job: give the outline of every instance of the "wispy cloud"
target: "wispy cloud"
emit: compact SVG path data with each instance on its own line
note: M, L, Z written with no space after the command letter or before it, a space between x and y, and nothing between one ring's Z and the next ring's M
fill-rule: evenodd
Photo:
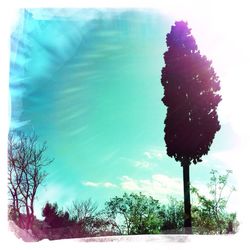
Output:
M116 188L117 186L117 185L110 182L99 182L85 181L87 182L83 182L81 183L85 186L92 187L97 187L112 188Z
M150 149L152 150L148 150L144 152L144 154L147 158L151 160L153 159L162 160L166 154L164 150L154 149Z
M126 191L135 192L141 192L145 194L150 195L157 199L158 199L163 202L167 200L169 196L178 196L182 195L182 180L178 178L173 178L166 175L156 174L149 179L135 179L127 176L123 176L121 179L121 188Z
M143 160L134 160L133 163L135 167L140 168L146 168L144 169L155 167L156 165L156 164L149 161Z
M110 182L105 182L101 184L103 185L103 186L107 188L114 188L118 186Z
M166 175L159 174L155 174L150 177L152 178L144 179L140 179L132 178L128 176L121 176L119 184L115 184L111 182L101 182L85 181L81 183L86 187L99 188L117 188L126 192L142 192L143 194L150 195L156 199L160 200L161 202L165 202L168 200L169 196L173 196L177 197L182 196L183 192L183 187L181 178L173 178Z
M92 182L89 181L81 183L85 186L93 187L97 187L100 186L100 183Z
M12 129L18 129L27 125L32 121L28 120L22 121L14 120L14 118L11 122L10 127Z
M149 169L152 168L156 167L158 165L158 161L164 160L163 159L165 155L165 151L164 150L156 149L150 149L143 152L140 158L136 159L125 157L120 157L121 160L125 161L131 165L137 168Z
M128 163L134 167L138 168L142 168L146 169L155 167L158 164L151 162L152 161L142 159L138 160L128 158L124 157L121 157L120 159L127 162Z
M117 148L116 150L114 150L110 152L103 157L103 162L108 162L109 161L114 160L115 157L119 151Z

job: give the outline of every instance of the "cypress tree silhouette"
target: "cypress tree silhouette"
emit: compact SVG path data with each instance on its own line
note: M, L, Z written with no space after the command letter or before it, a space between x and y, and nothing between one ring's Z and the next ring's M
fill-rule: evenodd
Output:
M164 96L162 100L167 109L167 115L164 124L165 140L168 156L173 157L180 162L183 169L184 201L184 223L185 233L192 233L191 213L189 168L191 163L195 164L202 161L202 156L208 153L216 132L220 130L220 125L217 113L217 107L222 97L217 93L220 89L220 83L219 79L211 65L213 63L205 57L201 55L194 38L191 34L191 29L189 29L187 23L182 21L178 21L171 27L171 31L167 36L166 41L168 49L164 54L165 65L162 70L161 82L164 88Z

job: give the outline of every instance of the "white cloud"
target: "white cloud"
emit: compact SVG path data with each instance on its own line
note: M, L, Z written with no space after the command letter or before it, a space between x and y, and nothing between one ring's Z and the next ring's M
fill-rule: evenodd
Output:
M103 184L102 182L102 186L106 187L107 188L113 188L118 186L110 182L104 182Z
M146 169L153 168L157 166L157 162L156 161L162 160L166 154L164 150L155 149L151 149L144 152L143 153L143 157L142 157L138 159L133 159L125 157L121 157L120 159L126 161L130 164L137 168L141 168Z
M181 178L173 178L166 175L158 174L154 174L151 178L147 179L138 179L132 178L128 176L124 176L121 178L121 182L120 186L122 190L129 192L141 192L146 195L149 195L163 203L167 203L170 196L172 196L182 200L183 196L183 184ZM227 207L229 211L238 211L239 207L237 205L239 198L237 192L233 192L228 202ZM210 194L208 189L207 184L199 181L196 181L191 184L198 189L200 194L204 195L209 198L212 198ZM226 187L223 194L226 198L230 192L230 184L229 187ZM196 200L195 196L191 196L194 203Z
M100 187L111 188L115 188L118 186L110 182L97 182L85 181L87 182L83 182L81 183L85 186L92 187Z
M134 162L134 166L140 168L150 168L155 166L157 165L148 161L142 160L137 160L135 161Z
M123 176L122 178L122 182L121 185L122 189L128 190L131 191L141 191L141 189L139 185L137 183L138 181L127 176Z
M156 174L149 179L136 179L126 176L122 176L121 188L126 191L137 192L141 192L145 194L150 195L156 199L158 199L162 202L166 202L169 196L178 196L182 195L182 180L178 178L172 178L166 175Z
M156 165L156 163L151 162L147 160L136 160L128 158L123 157L119 158L127 162L133 166L137 168L142 168L146 169L155 167Z
M29 120L21 121L12 119L14 120L11 121L10 128L13 129L20 129L20 128L25 126L29 124L30 124L31 121Z
M102 160L104 161L102 162L105 162L114 160L114 159L116 155L119 151L117 148L116 150L114 150L105 155Z
M100 186L100 183L98 183L87 181L88 182L83 182L84 187L85 186L96 187Z
M166 154L166 152L164 150L152 149L151 150L145 151L144 154L147 158L151 160L152 159L162 160L163 158Z
M235 148L227 150L220 151L214 152L211 154L211 158L220 162L223 163L224 169L229 169L233 170L238 168L239 164L243 158L244 157L242 157L245 152L243 154L243 149L239 147L240 148L235 147Z

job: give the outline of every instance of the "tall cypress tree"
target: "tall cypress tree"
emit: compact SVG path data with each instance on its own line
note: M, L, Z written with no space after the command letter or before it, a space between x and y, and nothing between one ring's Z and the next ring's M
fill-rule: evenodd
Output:
M162 100L167 109L167 113L165 121L164 137L167 149L168 156L173 157L180 162L183 169L184 203L184 225L186 233L192 233L191 213L189 168L191 163L195 164L202 161L202 156L208 153L216 132L220 130L220 125L217 113L217 107L222 97L217 93L220 89L220 81L213 68L210 61L204 56L200 54L194 38L191 34L191 29L189 29L187 23L182 21L178 21L171 27L171 31L167 36L166 41L168 49L164 54L165 65L162 69L162 73L161 82L164 88L164 96Z

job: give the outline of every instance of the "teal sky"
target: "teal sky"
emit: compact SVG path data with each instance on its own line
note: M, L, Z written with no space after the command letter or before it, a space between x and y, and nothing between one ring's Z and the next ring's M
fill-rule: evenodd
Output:
M170 194L182 198L182 170L180 165L166 155L163 129L166 110L162 102L163 90L160 82L163 54L166 50L165 38L175 20L154 11L144 10L66 10L53 9L47 10L20 11L19 23L12 34L10 83L11 95L11 127L29 132L34 130L39 137L40 142L47 141L48 149L46 154L56 160L46 169L49 174L45 182L45 186L40 188L37 201L37 216L40 216L40 208L46 201L57 202L66 208L75 199L83 200L91 198L101 206L109 198L124 192L141 191L165 202ZM230 124L221 120L222 128L216 136L210 152L200 164L191 168L191 182L202 188L209 179L209 173L211 169L223 170L228 168L218 156L221 152L232 149L236 141Z

